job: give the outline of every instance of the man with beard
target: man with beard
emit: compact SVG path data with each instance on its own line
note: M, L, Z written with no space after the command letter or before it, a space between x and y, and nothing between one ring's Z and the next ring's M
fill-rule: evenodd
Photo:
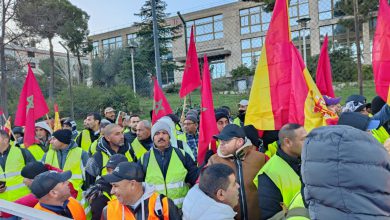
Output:
M84 121L84 123L85 129L80 133L76 139L76 141L77 145L83 149L83 150L88 152L91 144L92 144L92 142L99 138L99 134L100 130L99 128L101 120L101 116L97 113L89 113Z
M235 124L241 127L243 127L244 126L245 116L248 105L248 100L243 99L243 100L240 101L238 105L239 108L237 117L234 119L233 124Z
M108 174L107 173L106 166L111 156L117 154L121 154L125 156L131 162L137 160L135 156L134 152L129 142L125 141L124 136L122 131L122 127L116 124L108 124L104 129L104 136L100 140L97 145L96 151L93 155L88 161L86 166L87 186L92 185L95 181L96 177Z
M137 158L138 159L140 159L143 155L145 153L153 146L153 142L151 138L151 123L146 120L142 120L144 121L140 121L137 125L137 137L133 140L131 144L132 148L134 151Z
M111 122L111 123L115 123L116 116L115 113L115 109L114 109L111 107L107 107L106 109L105 107L104 113L105 119Z
M129 117L129 118L127 126L129 128L128 132L124 132L125 139L126 139L130 142L128 143L132 143L137 136L137 125L140 121L140 117L138 115L134 114L130 116Z

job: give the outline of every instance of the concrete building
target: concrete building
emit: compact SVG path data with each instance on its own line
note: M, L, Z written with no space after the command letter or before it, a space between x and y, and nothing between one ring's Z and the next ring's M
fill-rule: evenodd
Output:
M250 2L237 2L188 13L183 15L187 25L187 36L190 36L191 27L193 24L199 57L203 57L204 52L208 55L213 78L229 77L232 70L241 65L245 65L249 67L254 67L258 61L267 30L271 19L272 13L265 11L262 3ZM297 47L303 52L303 37L305 37L307 56L319 54L324 35L328 34L331 49L344 46L351 48L353 53L356 54L355 33L337 22L343 17L335 8L336 3L342 0L291 0L289 10L291 33L292 39ZM91 56L102 55L105 51L127 46L136 39L137 30L134 26L90 36L93 41L94 50ZM371 52L373 33L376 23L376 18L361 25L360 44L363 55L363 63L371 63ZM180 38L172 43L172 54L175 61L184 64L185 60L185 43L184 30L182 29ZM167 19L168 23L172 25L182 24L180 20L176 15ZM310 18L305 29L297 20L302 18ZM174 82L181 82L181 72L176 72Z

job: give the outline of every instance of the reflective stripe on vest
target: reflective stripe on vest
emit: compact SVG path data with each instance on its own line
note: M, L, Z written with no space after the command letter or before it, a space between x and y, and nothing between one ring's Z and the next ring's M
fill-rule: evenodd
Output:
M41 161L45 153L41 147L37 144L34 144L30 146L27 149L34 157L36 161Z
M67 207L71 213L74 220L85 220L87 219L83 208L74 198L71 197L67 200L69 200ZM47 212L53 214L58 215L58 214L52 211L41 206L39 202L35 205L35 207L34 208L39 210Z
M159 165L157 161L153 150L150 151L150 156L149 161L146 172L145 182L154 186L157 192L166 196L173 200L178 207L181 208L183 200L187 193L189 189L188 185L185 182L185 178L188 172L174 149L173 148L167 171L165 180L164 178ZM184 156L185 152L181 150Z
M78 191L77 201L81 201L82 196L82 192L81 187L83 185L84 179L84 167L82 161L82 154L83 150L81 148L77 147L72 147L68 152L64 166L62 169L64 171L70 170L72 172L72 176L70 180L69 181L73 184L74 188ZM52 150L54 149L49 149L46 156L45 163L49 164L57 168L61 169L58 159L58 151Z
M101 177L102 176L107 174L107 171L106 167L107 163L109 160L109 155L108 155L104 152L103 151L101 152L102 156L102 164L103 168L101 173ZM129 162L133 162L133 158L131 156L129 151L126 151L125 155L124 155L128 160Z
M131 144L131 146L133 149L135 153L135 156L138 158L136 159L140 159L148 150L142 145L138 139L139 138L135 138Z
M283 201L286 206L289 206L296 193L301 190L301 182L298 175L296 173L282 158L275 154L262 168L255 177L253 181L257 188L258 186L258 176L264 173L270 178L280 191L283 198Z
M90 131L86 129L84 129L81 134L81 146L80 146L83 150L88 151L90 146L91 146L92 142L90 135Z
M374 137L382 144L389 138L390 138L390 136L387 131L383 126L382 126L377 129L371 131Z
M159 196L160 197L158 193L153 193L153 195L149 198L148 207L148 215L150 216L142 216L142 219L154 220L158 220L160 219L156 214L157 211L162 213L161 214L163 215L163 219L166 220L170 219L169 218L169 208L168 201L167 197L163 198L162 201L162 206L160 200ZM117 199L116 199L109 201L107 205L107 219L124 220L135 220L136 218L132 212L125 206L120 203ZM142 213L146 213L144 212L141 210Z
M6 159L5 170L0 166L0 180L5 181L7 186L6 191L0 194L0 198L12 202L26 195L30 192L28 188L23 183L23 178L20 174L20 172L25 165L24 158L20 148L14 146L10 146L10 150Z

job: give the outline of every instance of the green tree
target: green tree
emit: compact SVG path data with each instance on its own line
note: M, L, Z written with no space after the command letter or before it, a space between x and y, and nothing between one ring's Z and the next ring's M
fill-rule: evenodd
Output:
M73 13L76 7L71 4L68 0L18 0L16 10L16 18L19 28L28 31L31 35L36 35L44 39L48 39L50 48L50 59L51 65L49 93L49 98L51 102L54 102L54 92L55 70L55 64L53 46L52 40L55 36L59 36L64 33L64 28L67 21L72 20L74 15Z
M251 76L255 74L255 69L253 68L249 68L244 65L241 65L231 71L232 76L236 79L242 77Z
M141 22L135 24L139 29L137 34L139 45L136 51L135 62L136 69L142 71L145 76L148 74L155 75L155 56L154 51L153 28L151 4L151 0L147 0L141 8L139 13L135 14L141 18ZM162 0L156 0L156 14L158 26L158 31L160 53L162 60L161 64L162 80L165 84L168 80L167 78L172 78L173 72L179 68L173 60L171 49L171 45L174 40L180 37L179 33L180 25L175 26L171 26L166 23L166 19L170 15L165 12L167 4Z
M72 19L67 20L60 34L61 38L65 40L68 47L73 55L77 57L79 69L79 80L82 84L85 78L84 69L81 60L81 56L85 56L91 52L93 48L92 46L92 42L87 38L89 34L88 24L89 16L86 12L74 6L71 11L72 15Z

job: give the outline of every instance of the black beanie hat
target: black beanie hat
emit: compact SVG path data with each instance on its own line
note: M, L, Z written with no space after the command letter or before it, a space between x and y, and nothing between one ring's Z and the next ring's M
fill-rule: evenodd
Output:
M375 114L381 110L381 109L386 103L381 97L377 96L375 97L374 97L371 103L371 109L373 114Z
M21 176L25 178L32 179L36 178L34 177L44 172L48 171L48 170L43 163L35 161L34 162L30 162L25 165L21 171Z
M65 144L69 144L71 143L72 135L72 131L65 129L61 129L56 131L51 135L53 136L58 140L61 142Z

